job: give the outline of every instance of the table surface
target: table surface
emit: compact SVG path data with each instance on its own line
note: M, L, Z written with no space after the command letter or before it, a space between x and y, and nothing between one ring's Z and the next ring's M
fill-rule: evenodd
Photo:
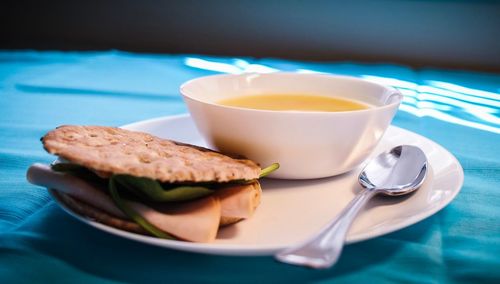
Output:
M0 283L41 282L164 282L325 282L348 283L365 281L417 283L456 282L500 282L500 134L500 74L432 69L413 69L400 65L327 62L317 63L272 59L233 58L192 55L171 55L137 54L116 51L100 52L63 52L1 51L0 56L0 202ZM43 151L39 138L46 132L62 124L86 124L118 126L145 119L183 113L187 111L178 91L180 84L189 79L210 74L272 71L319 72L356 76L396 87L404 93L405 100L392 124L428 137L446 148L457 157L464 169L465 179L461 192L452 203L435 215L410 227L378 238L347 246L338 264L331 269L318 271L277 263L270 257L235 257L195 254L148 246L101 232L79 222L65 213L51 200L46 189L29 184L25 177L26 169L34 162L50 163L54 158Z

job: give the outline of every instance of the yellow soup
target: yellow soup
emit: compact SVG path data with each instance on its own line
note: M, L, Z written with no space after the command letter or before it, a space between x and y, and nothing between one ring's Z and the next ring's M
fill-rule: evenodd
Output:
M257 95L241 96L222 100L218 102L220 105L265 110L288 111L314 111L331 112L350 111L367 109L368 105L360 103L355 101L342 98L316 95L298 95L276 94L267 94L263 95Z

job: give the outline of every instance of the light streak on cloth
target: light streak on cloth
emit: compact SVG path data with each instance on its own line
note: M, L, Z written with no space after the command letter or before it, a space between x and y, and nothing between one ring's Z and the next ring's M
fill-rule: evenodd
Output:
M471 88L441 81L427 80L420 84L401 79L369 75L360 75L363 79L391 86L401 91L405 98L400 106L400 110L419 117L430 117L451 123L495 133L500 134L500 117L498 116L500 108L500 94ZM187 57L185 61L185 65L195 68L230 74L255 73L267 73L278 72L281 70L261 64L252 64L246 60L235 58L230 63L191 57ZM297 69L292 71L300 73L316 73L331 74L307 69Z

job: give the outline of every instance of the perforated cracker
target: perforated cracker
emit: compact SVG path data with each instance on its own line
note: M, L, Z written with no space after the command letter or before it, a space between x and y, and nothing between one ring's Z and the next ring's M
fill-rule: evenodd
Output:
M47 151L73 163L81 165L98 173L102 176L109 176L113 174L126 174L141 177L145 177L165 182L225 182L241 179L245 180L258 179L260 172L260 167L253 161L246 159L235 159L208 149L159 138L146 133L131 131L119 128L99 126L79 126L65 125L51 131L42 138L42 143Z

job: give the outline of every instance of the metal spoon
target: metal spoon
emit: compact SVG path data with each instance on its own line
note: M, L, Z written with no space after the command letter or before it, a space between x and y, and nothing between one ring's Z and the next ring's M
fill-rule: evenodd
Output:
M342 212L316 235L310 239L296 246L291 247L280 252L275 256L277 260L287 263L315 268L328 268L334 265L340 256L344 243L345 237L351 224L360 210L372 196L380 193L391 196L403 195L414 191L420 187L425 178L427 170L427 159L422 150L414 146L401 145L379 155L370 162L363 170L359 176L358 181L364 189L354 198Z

